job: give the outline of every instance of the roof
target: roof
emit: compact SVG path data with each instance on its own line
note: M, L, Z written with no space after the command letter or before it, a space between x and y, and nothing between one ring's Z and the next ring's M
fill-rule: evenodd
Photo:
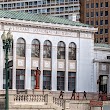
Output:
M78 22L73 21L66 19L58 17L50 16L52 15L47 15L35 14L23 12L10 11L4 10L0 10L0 18L6 18L15 19L28 21L39 22L49 23L56 24L61 24L75 26L89 27L93 27L92 26Z

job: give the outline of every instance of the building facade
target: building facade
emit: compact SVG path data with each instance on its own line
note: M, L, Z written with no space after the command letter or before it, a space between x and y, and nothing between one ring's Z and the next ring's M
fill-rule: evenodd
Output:
M43 14L57 16L65 18L72 20L74 20L75 22L75 20L79 21L79 11L80 9L79 0L27 0L29 1L25 0L0 0L0 9L3 10L7 10L18 11L32 13L39 14Z
M96 84L94 85L94 80L92 76L94 75L93 69L94 47L94 33L98 30L88 25L77 22L70 21L65 19L49 16L37 15L25 13L9 11L2 11L1 9L0 14L0 35L2 35L3 31L6 30L6 33L10 27L11 30L13 35L13 47L10 52L9 55L9 60L13 60L13 67L10 67L9 70L10 89L34 89L35 85L35 78L34 74L38 66L41 72L40 77L40 89L48 89L53 91L62 90L67 91L71 91L76 88L76 91L95 91L94 87ZM0 78L1 82L0 85L0 89L6 88L5 87L5 73L3 70L5 62L3 61L4 57L2 45L2 41L0 38L0 58L1 62L0 67Z
M110 41L110 37L109 26L110 26L109 21L110 17L109 13L110 9L110 1L108 0L80 0L80 21L83 23L90 24L88 25L93 25L93 26L98 28L98 32L95 33L95 40L94 38L95 43L108 43L109 45Z

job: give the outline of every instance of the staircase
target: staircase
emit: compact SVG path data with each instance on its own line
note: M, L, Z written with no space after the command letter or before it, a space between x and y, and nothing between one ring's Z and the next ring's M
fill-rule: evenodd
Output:
M14 110L63 110L64 108L64 102L65 104L64 100L57 98L53 97L52 94L44 95L38 94L40 95L30 94L18 94L12 95L13 94L9 95L9 101L10 99L9 104L9 109Z

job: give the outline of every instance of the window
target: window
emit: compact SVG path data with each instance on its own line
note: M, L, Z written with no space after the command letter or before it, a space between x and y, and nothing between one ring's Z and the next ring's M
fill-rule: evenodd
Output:
M34 57L38 57L39 59L40 51L40 44L38 40L34 39L32 42L31 51L31 56Z
M74 44L73 42L69 44L69 60L76 60L76 47L75 42Z
M105 38L105 42L108 42L108 38Z
M108 11L105 11L105 16L108 16Z
M89 21L86 21L86 24L89 24Z
M51 90L51 71L44 70L43 73L43 89L46 89Z
M60 41L58 44L57 49L57 59L65 59L65 46L64 42Z
M89 17L89 13L86 13L86 17Z
M58 71L57 74L57 90L64 90L65 88L64 89L65 81L65 72L61 71Z
M100 25L103 25L103 20L100 20Z
M100 11L100 16L103 16L103 11Z
M86 4L86 8L89 8L89 4Z
M100 43L103 43L103 38L100 38Z
M9 68L8 71L8 77L9 81L8 85L9 89L12 89L12 78L13 72L12 74L12 69ZM3 72L3 89L7 88L6 87L6 72L4 71L6 71L4 67Z
M105 29L105 33L108 33L108 29Z
M23 57L25 57L25 42L23 38L19 38L17 41L17 55Z
M91 8L94 8L94 3L91 3Z
M16 72L16 89L24 89L25 83L25 70L19 69L17 69Z
M108 20L105 20L105 24L108 24Z
M36 82L35 78L35 74L36 70L31 70L31 89L35 89Z
M98 21L96 21L96 25L98 25Z
M94 12L91 12L91 17L94 17Z
M91 25L94 25L94 21L91 21Z
M75 89L76 79L76 73L72 72L69 72L68 75L68 80L69 78L68 83L68 90L71 91Z
M44 47L43 56L45 58L51 58L51 48L52 46L50 41L46 40L44 43Z
M98 17L98 12L96 12L96 17Z
M103 7L103 3L101 1L100 6L101 7Z
M96 8L98 8L98 3L96 3Z
M103 34L103 29L100 29L100 34Z
M108 7L108 2L105 2L105 7Z

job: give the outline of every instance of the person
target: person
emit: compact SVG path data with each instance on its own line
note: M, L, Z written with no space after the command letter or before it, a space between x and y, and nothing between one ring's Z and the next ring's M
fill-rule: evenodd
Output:
M83 100L85 98L87 100L86 94L87 94L84 90L83 95Z
M65 92L61 91L60 92L59 98L61 98L61 96L63 100L63 94Z
M75 99L75 88L72 93L71 100L74 96L74 101Z
M102 100L102 92L100 90L98 96L98 101L101 100Z

